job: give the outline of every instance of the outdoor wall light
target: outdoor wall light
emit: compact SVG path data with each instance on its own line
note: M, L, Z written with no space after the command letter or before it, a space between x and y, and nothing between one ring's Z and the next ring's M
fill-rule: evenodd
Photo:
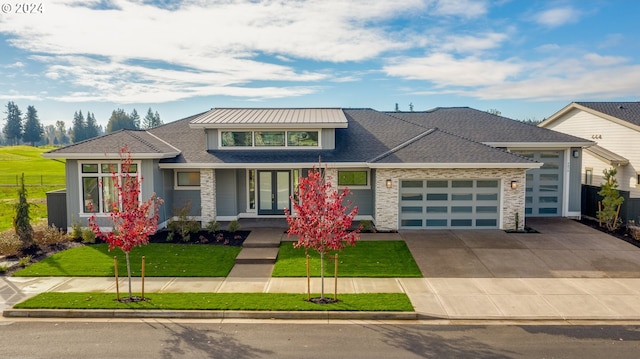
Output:
M518 182L514 180L512 180L510 184L511 184L511 188L513 189L517 189L518 185Z
M391 188L392 186L392 181L391 179L387 179L386 182L386 186L387 188Z
M572 152L573 158L578 158L580 153L579 152L578 150L573 150Z

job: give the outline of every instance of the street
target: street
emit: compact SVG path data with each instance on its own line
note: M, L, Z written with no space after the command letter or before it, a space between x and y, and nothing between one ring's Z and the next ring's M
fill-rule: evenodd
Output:
M0 321L1 354L3 358L264 358L608 358L637 358L640 348L640 327L636 325L621 326L597 325L582 326L538 325L439 325L404 323L397 324L343 323L337 324L259 321L230 323L217 321L199 321L181 322L169 320L93 321L5 321Z

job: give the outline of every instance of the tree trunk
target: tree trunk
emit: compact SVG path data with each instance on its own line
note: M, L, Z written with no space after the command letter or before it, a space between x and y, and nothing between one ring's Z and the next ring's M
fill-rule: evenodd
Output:
M127 268L128 280L128 285L129 299L133 299L132 292L131 271L129 253L127 252L125 252L126 264Z
M320 252L321 268L320 267L321 273L321 299L324 300L324 252Z

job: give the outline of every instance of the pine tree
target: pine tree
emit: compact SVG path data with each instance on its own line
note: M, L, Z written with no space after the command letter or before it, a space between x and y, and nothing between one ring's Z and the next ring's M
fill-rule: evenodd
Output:
M106 132L109 133L124 129L139 129L135 124L130 115L126 113L123 109L118 108L112 112L112 114L108 121Z
M138 114L136 109L134 108L129 116L133 125L134 125L134 129L139 129L140 127L140 117Z
M34 245L34 239L33 241L34 232L30 222L30 205L27 200L27 191L24 182L24 172L21 177L20 186L18 190L19 199L17 204L15 205L16 215L14 219L14 227L15 231L22 243L22 250L27 249Z
M34 106L28 106L27 109L26 120L24 126L23 141L27 143L31 143L31 145L35 145L43 139L44 133L44 129L38 118L37 111Z
M96 137L99 135L99 128L96 121L95 116L91 112L87 112L86 121L86 126L85 131L86 139L88 139Z
M613 232L621 225L622 221L619 217L619 209L624 200L617 189L618 187L617 179L615 177L618 171L614 168L613 168L603 170L604 178L605 182L601 186L601 190L597 193L603 197L601 203L601 207L597 213L598 220L606 226L608 230Z
M143 128L148 129L153 128L159 126L163 124L157 111L154 113L150 107L144 119L143 120Z
M86 123L82 111L74 112L73 126L72 131L72 138L74 143L76 143L87 139L86 134Z
M22 114L17 105L13 101L9 101L6 107L7 109L5 113L7 114L6 121L3 131L7 144L13 145L17 145L22 137Z

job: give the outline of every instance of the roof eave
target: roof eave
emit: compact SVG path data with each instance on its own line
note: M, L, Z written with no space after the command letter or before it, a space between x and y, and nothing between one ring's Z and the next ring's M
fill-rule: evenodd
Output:
M273 123L269 124L261 123L225 124L194 123L190 123L188 127L195 129L201 128L202 129L232 129L236 130L269 129L313 129L336 128L347 128L349 123L298 123L294 124L290 123Z
M244 168L257 169L280 169L303 168L309 168L321 166L324 167L325 165L329 168L366 168L370 166L365 162L294 162L290 163L160 163L158 168L165 169L207 168L212 169L240 169Z
M595 145L596 143L592 141L585 141L583 142L483 142L483 144L488 145L493 147L516 148L562 148L581 147L586 148Z
M403 168L401 169L412 168L420 169L427 168L439 168L437 169L446 168L454 169L463 168L498 168L521 169L532 169L541 167L543 163L530 163L370 163L369 168Z
M55 159L96 159L96 156L103 156L98 159L122 159L122 153L43 153L42 156L46 158ZM163 153L131 153L131 159L164 159L173 158L179 155L181 152L167 152Z
M602 118L623 126L627 127L636 131L640 132L640 126L634 124L616 117L590 108L579 104L574 102L566 106L562 109L538 125L540 127L546 128L554 122L561 118L569 112L574 109L581 110L591 114Z

